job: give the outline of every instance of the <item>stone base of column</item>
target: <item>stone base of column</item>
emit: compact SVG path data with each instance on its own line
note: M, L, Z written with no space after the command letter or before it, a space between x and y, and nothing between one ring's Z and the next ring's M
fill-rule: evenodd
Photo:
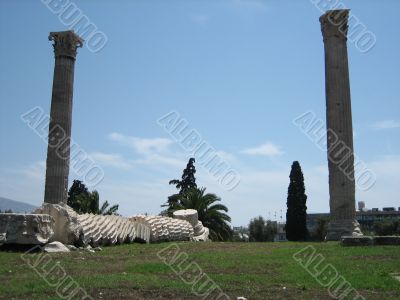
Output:
M342 236L361 236L363 235L360 229L360 226L357 220L353 219L347 219L345 220L338 220L330 222L328 226L327 233L326 237L325 238L326 241L338 241L340 240Z

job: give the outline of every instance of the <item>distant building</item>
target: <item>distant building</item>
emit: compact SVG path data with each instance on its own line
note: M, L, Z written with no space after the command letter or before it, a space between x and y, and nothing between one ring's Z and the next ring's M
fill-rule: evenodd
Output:
M372 229L374 223L379 221L386 220L400 220L400 208L398 211L393 207L385 207L380 212L379 208L373 208L370 210L365 210L365 204L363 205L358 202L359 211L356 211L356 219L360 224L362 228L367 229ZM329 219L329 213L315 213L311 214L307 214L307 220L306 222L309 233L315 233L318 223L318 219Z
M284 223L278 223L276 224L277 228L277 232L274 238L274 242L280 242L287 241L285 227L286 224Z
M363 201L358 201L358 210L361 211L365 211L366 210L365 206L365 202Z
M330 213L313 213L311 214L307 214L306 224L307 228L308 231L311 235L315 233L318 225L318 220L321 219L325 219L329 220Z
M378 210L380 209L363 212L356 212L356 218L357 220L364 229L372 229L373 226L375 222L385 220L400 220L400 211L391 208L387 211L385 207L385 210L380 211Z
M234 227L232 228L233 232L233 239L234 241L249 242L249 231L247 227L243 227L242 226L238 227Z

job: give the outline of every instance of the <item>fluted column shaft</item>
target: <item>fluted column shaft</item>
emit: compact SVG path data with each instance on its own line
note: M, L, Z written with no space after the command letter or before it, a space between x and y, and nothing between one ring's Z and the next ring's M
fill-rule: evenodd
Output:
M330 210L330 226L328 229L328 235L329 239L339 239L342 234L353 234L354 226L358 224L355 220L355 196L354 163L353 137L351 103L347 48L348 10L336 10L334 11L329 11L320 18L321 26L324 39L325 59L326 97L327 141L329 176Z
M73 92L74 72L76 53L76 48L82 46L82 40L70 30L65 32L50 33L49 39L54 41L55 64L54 71L52 94L49 130L46 169L45 193L44 202L56 204L67 201L68 178L69 172L70 150Z

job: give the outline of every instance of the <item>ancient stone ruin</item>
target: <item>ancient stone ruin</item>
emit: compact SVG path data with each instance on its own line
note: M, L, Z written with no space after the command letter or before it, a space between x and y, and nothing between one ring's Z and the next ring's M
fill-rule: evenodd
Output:
M44 204L32 214L0 214L0 244L43 244L52 243L50 249L58 242L68 245L89 246L109 245L134 242L191 241L208 241L208 229L203 227L197 219L197 211L187 214L192 223L188 222L183 218L173 218L158 216L138 216L127 218L116 215L110 215L78 214L66 204L69 172L73 90L74 66L78 47L82 47L84 41L72 31L50 33L49 40L53 41L55 61L51 107L51 118L49 126L46 178Z
M56 204L61 202L66 203L67 199L68 180L69 170L72 113L73 91L74 71L77 48L83 46L83 40L72 31L65 31L63 32L51 32L48 39L54 41L53 48L54 48L55 62L52 93L51 108L48 139L48 146L46 168L45 195L44 202Z
M156 242L179 241L189 241L193 240L194 230L192 226L186 221L175 219L169 217L157 216L153 216L138 215L128 219L135 224L148 228L150 234L146 238L145 242Z
M140 215L129 218L115 215L78 214L70 207L64 203L55 204L45 203L32 214L3 214L0 218L0 243L11 244L24 244L41 245L53 242L60 242L64 244L85 247L89 245L93 247L135 242L151 243L173 241L208 241L209 230L197 219L197 210L186 210L174 212L181 218L173 218L161 216L148 216ZM190 219L195 226L185 219Z
M354 168L353 137L351 104L347 48L346 41L347 43L348 20L349 10L334 10L325 12L320 18L324 44L325 56L326 100L328 165L329 171L330 215L330 220L326 240L340 240L342 235L358 236L362 234L360 230L359 225L355 218L355 191Z
M0 244L4 243L30 245L31 244L45 244L54 234L54 220L51 216L44 214L19 214L5 213L0 215Z
M198 220L198 213L196 210L192 209L189 209L185 210L179 210L174 212L173 215L174 218L187 221L190 223L194 230L194 235L193 239L196 241L206 241L210 238L208 238L209 234L209 229L203 226L202 222Z

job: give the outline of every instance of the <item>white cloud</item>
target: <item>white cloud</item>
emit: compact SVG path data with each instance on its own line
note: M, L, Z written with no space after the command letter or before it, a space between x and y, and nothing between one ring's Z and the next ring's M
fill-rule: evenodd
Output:
M259 146L251 148L247 148L242 151L242 153L253 155L273 156L278 156L283 154L285 152L281 151L281 150L279 146L272 143L267 142Z
M159 164L168 165L179 168L184 168L186 164L186 163L183 159L179 159L174 157L164 156L157 154L149 154L143 159L141 159L135 160L135 163L142 164L151 165L155 165Z
M202 27L206 26L209 20L209 16L207 15L197 14L199 15L193 15L191 16L191 20L195 23L201 26Z
M400 181L400 172L398 171L400 167L400 155L392 155L388 156L384 156L372 162L366 162L367 167L375 173L376 177L376 182L369 190L363 191L357 190L356 196L357 201L365 201L367 208L371 208L376 207L376 208L389 207L400 207L399 197L400 189L399 183Z
M131 167L132 163L125 159L119 154L110 154L99 152L94 152L89 155L91 158L101 165L108 166L110 166L118 168L127 169Z
M46 162L44 161L37 161L25 167L15 169L14 172L23 175L32 180L43 181L45 176Z
M19 166L12 169L4 168L0 170L0 196L8 198L13 200L25 202L39 207L43 202L44 197L45 177L45 161L37 161L23 166Z
M267 171L250 168L238 168L242 181L233 191L226 191L206 169L198 165L196 176L198 186L207 187L207 192L216 194L221 197L222 201L229 209L229 214L232 218L232 225L247 225L250 219L259 215L267 217L269 212L272 219L276 211L278 221L281 209L285 219L286 208L287 190L289 182L290 164L285 167ZM182 170L186 164L186 159L168 161L170 168L160 163L155 163L149 168L145 166L140 167L139 162L135 162L137 167L132 169L131 181L122 177L108 176L95 188L99 191L101 200L107 200L111 203L120 204L120 213L127 216L147 212L151 214L157 214L163 209L159 206L166 201L167 197L176 191L173 186L168 185L168 181L174 178L179 178ZM27 202L38 206L43 202L44 188L45 165L44 161L39 161L14 169L0 169L0 186L1 196L8 198ZM395 156L385 156L373 161L366 162L367 167L371 169L376 175L377 180L375 185L368 191L357 190L356 201L365 201L368 208L376 207L399 206L398 202L400 175L398 171L400 167L400 155ZM313 165L301 164L305 179L308 212L329 212L328 165ZM155 156L154 161L165 159ZM109 156L111 161L116 157ZM144 159L143 164L149 162Z
M239 9L247 9L260 12L266 11L268 7L265 1L259 0L232 0L233 3L235 7L236 7Z
M170 146L174 143L171 139L161 138L140 138L132 136L123 135L119 133L110 133L107 138L121 145L129 147L135 150L141 157L131 161L126 160L117 154L103 154L105 153L95 154L95 157L106 164L116 167L123 167L128 168L133 165L144 165L155 166L160 165L161 169L164 164L176 168L181 168L185 166L185 156L177 152L172 153L169 150Z
M237 158L232 154L228 152L222 151L216 151L215 154L217 154L223 161L228 162L236 162L237 160Z
M147 155L153 153L161 152L165 152L168 148L173 142L171 139L161 138L152 138L148 139L131 136L124 135L119 133L112 133L107 136L111 140L117 142L122 145L131 147L140 154Z
M373 128L379 130L385 129L389 129L400 128L400 121L398 120L385 120L377 122L372 125Z

